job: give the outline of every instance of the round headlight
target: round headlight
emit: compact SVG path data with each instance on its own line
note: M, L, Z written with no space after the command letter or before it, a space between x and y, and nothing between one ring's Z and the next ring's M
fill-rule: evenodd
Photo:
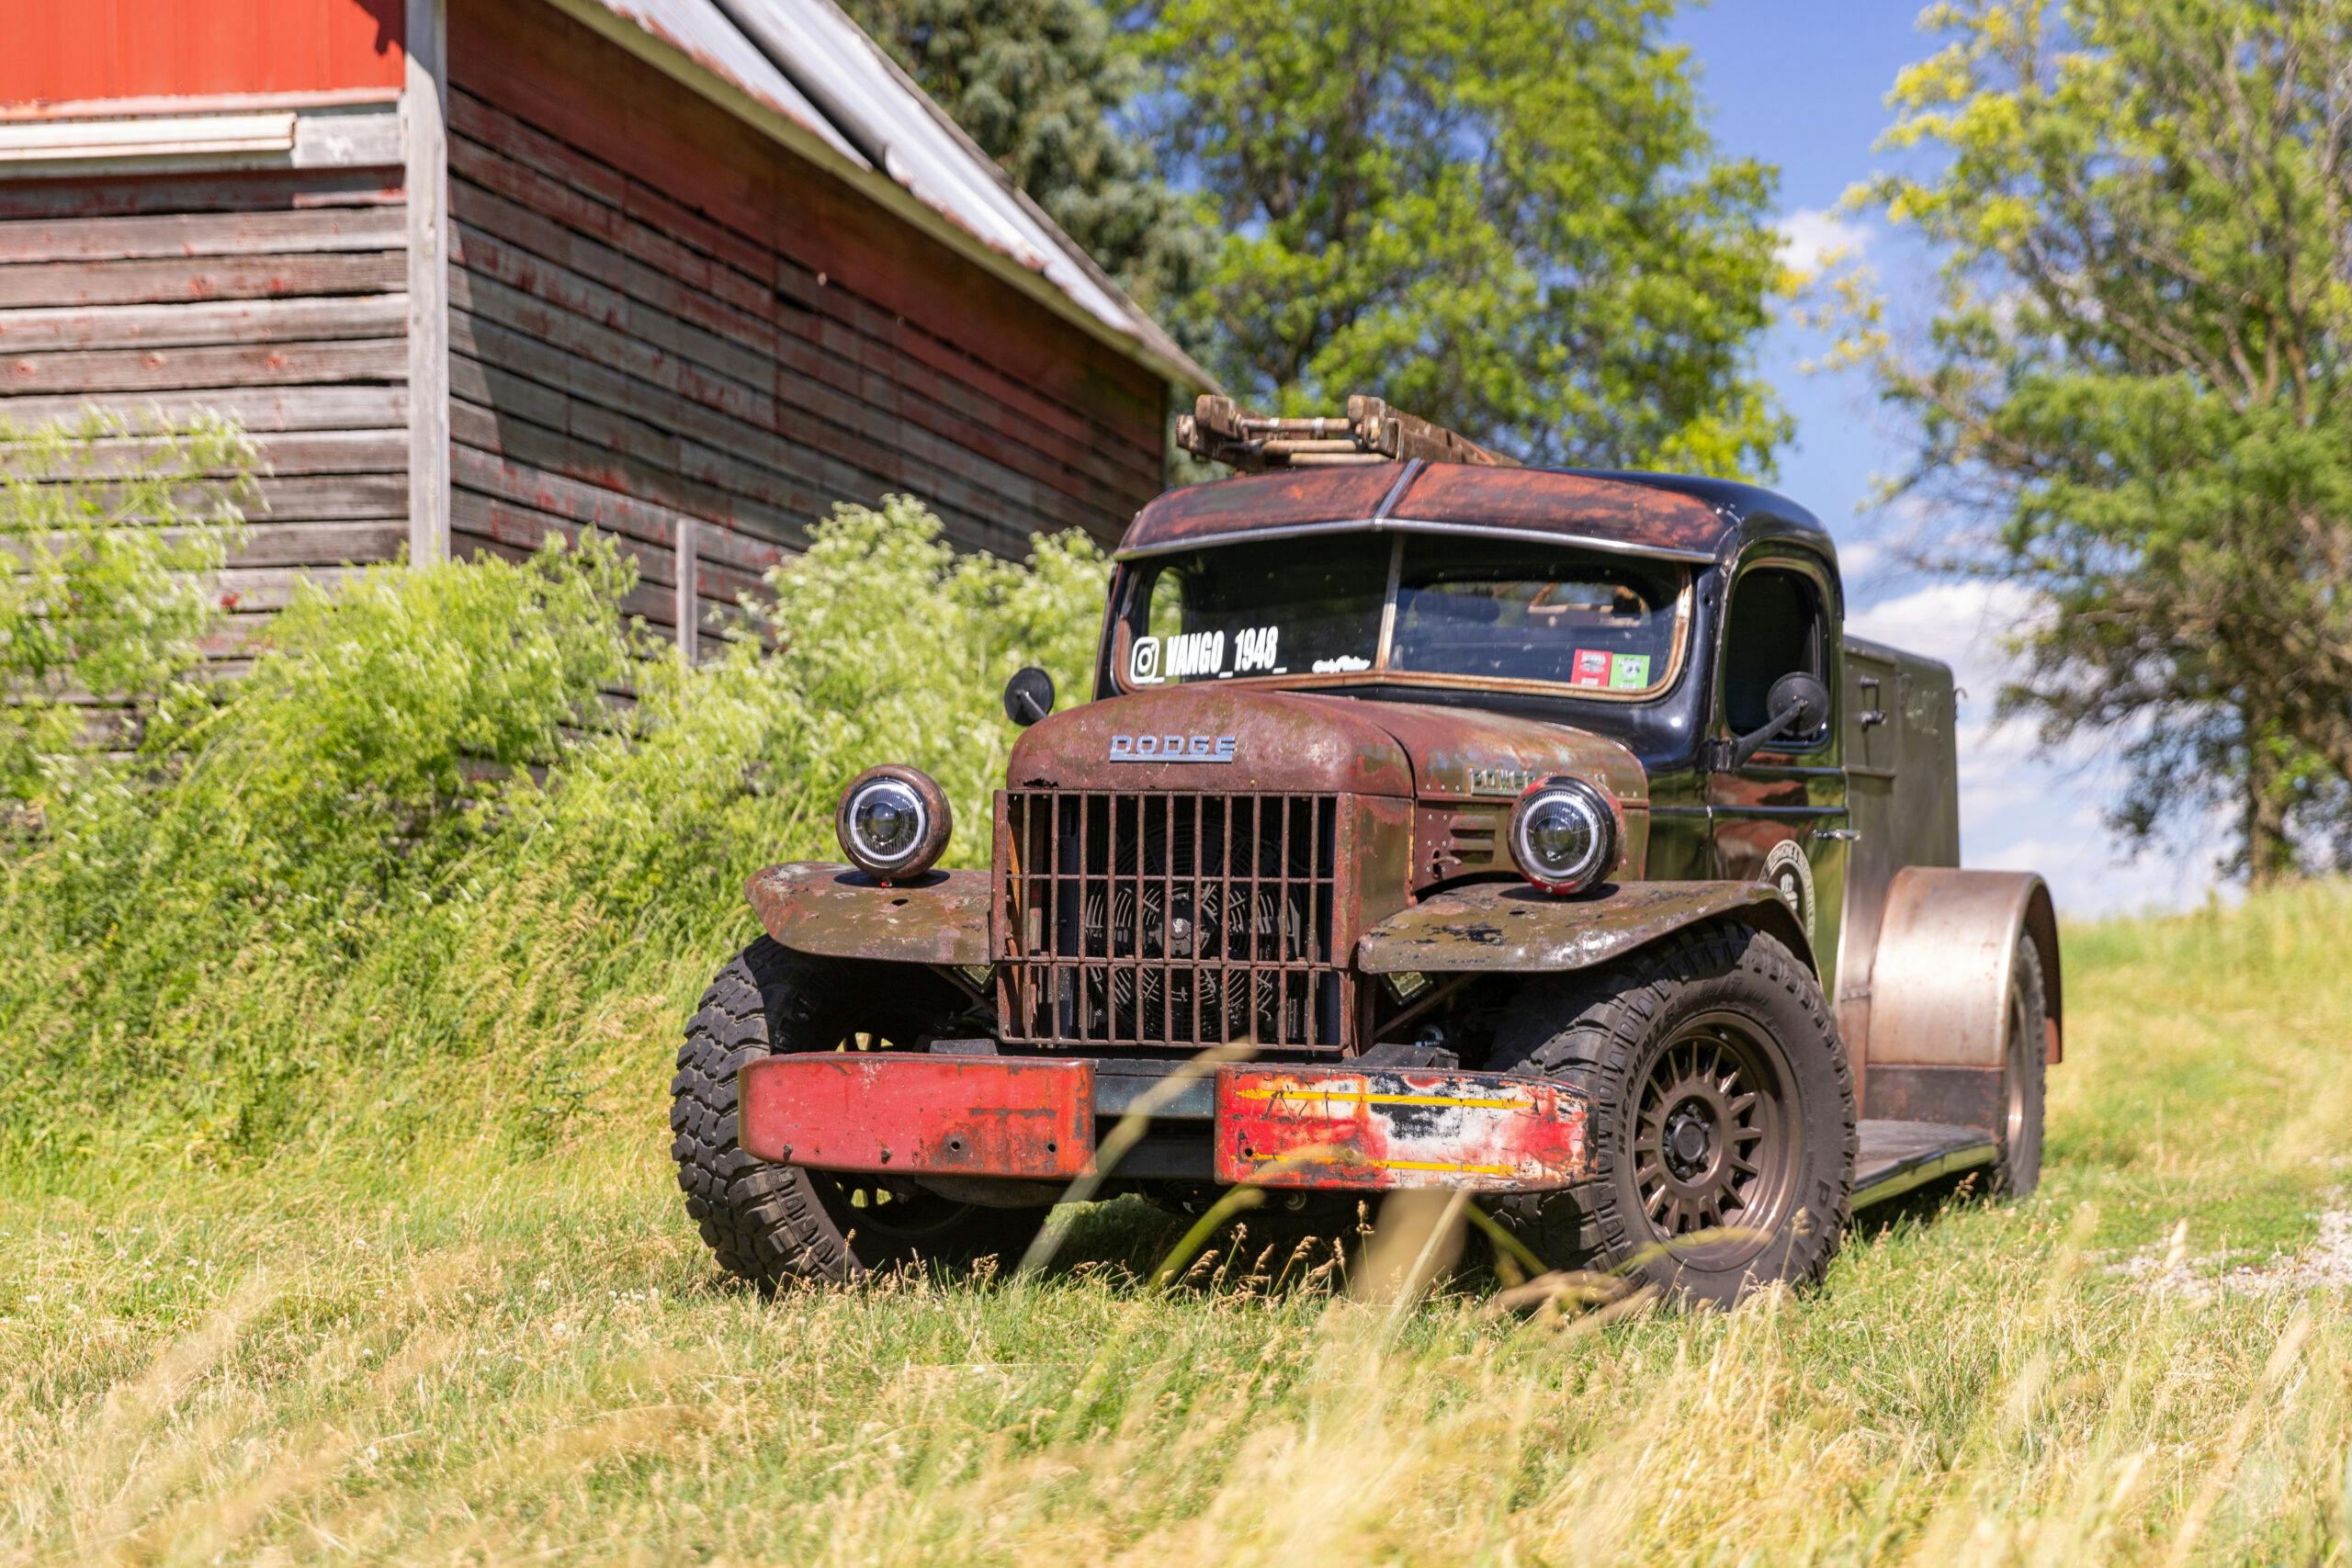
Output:
M1555 777L1539 781L1520 797L1510 820L1508 840L1513 861L1531 883L1549 893L1580 893L1599 882L1616 863L1619 846L1619 819L1612 801L1594 784L1578 778Z
M845 790L836 814L837 835L846 856L857 866L883 882L910 879L929 869L944 851L952 829L952 814L944 791L929 776L913 768L888 764L863 772Z

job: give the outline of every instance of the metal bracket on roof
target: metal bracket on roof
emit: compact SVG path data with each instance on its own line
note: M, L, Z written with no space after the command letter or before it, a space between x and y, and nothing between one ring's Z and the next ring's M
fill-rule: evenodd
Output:
M1257 415L1228 397L1204 395L1197 400L1193 413L1178 419L1177 442L1187 451L1249 473L1283 468L1349 466L1408 460L1515 467L1517 461L1481 446L1456 432L1390 408L1382 398L1351 394L1344 418Z

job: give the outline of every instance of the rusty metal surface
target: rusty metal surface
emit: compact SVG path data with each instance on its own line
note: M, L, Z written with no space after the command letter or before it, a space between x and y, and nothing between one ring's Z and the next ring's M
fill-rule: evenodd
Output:
M1120 545L1120 557L1151 554L1270 529L1337 523L1440 525L1709 558L1736 522L1695 494L1632 480L1565 471L1431 462L1408 469L1393 464L1283 470L1180 488L1144 507Z
M1601 786L1629 809L1642 810L1647 796L1647 776L1632 751L1615 740L1567 726L1465 708L1385 703L1376 705L1372 717L1402 747L1413 770L1415 794L1423 801L1461 803L1484 797L1511 801L1537 778L1564 773L1584 777Z
M2061 1010L2054 915L2046 886L2032 873L1912 866L1896 873L1890 883L1871 973L1869 1048L1873 1113L1890 1066L1967 1067L1997 1070L2005 1060L2010 991L2020 938L2030 934L2041 953L2050 1034L2043 1043L2049 1060L2059 1059Z
M933 872L898 886L886 886L850 866L820 863L791 863L768 867L752 876L745 891L765 931L785 947L819 955L956 966L985 965L989 960L988 913L990 895L990 874L978 871Z
M1691 495L1636 483L1541 469L1494 469L1454 465L1430 465L1389 509L1389 517L1524 531L1572 533L1651 547L1712 555L1730 525L1715 508Z
M1214 1171L1218 1181L1283 1188L1372 1190L1441 1188L1487 1191L1544 1190L1566 1186L1585 1171L1587 1106L1575 1092L1546 1081L1468 1073L1227 1066L1217 1072Z
M1102 790L1170 789L1226 793L1324 793L1401 796L1412 794L1413 779L1408 758L1374 705L1306 694L1240 691L1223 683L1169 687L1100 701L1056 714L1023 732L1012 751L1006 776L1012 786ZM1114 760L1114 740L1120 737L1204 739L1214 757L1216 740L1231 737L1230 761Z
M1869 1077L1866 1116L1871 1120L1913 1121L1975 1129L1995 1136L2006 1121L2007 1102L2000 1067L1887 1064L1881 1063Z
M1033 1061L839 1052L766 1057L745 1066L740 1076L741 1145L756 1158L827 1169L1046 1179L1069 1179L1090 1169L1094 1151L1093 1068L1083 1060Z
M1545 894L1522 883L1479 883L1432 896L1367 931L1357 947L1358 965L1371 974L1474 972L1530 973L1577 970L1608 961L1700 920L1736 913L1757 920L1789 942L1809 963L1811 954L1785 906L1770 885L1741 882L1626 882L1603 885L1591 895L1563 898Z

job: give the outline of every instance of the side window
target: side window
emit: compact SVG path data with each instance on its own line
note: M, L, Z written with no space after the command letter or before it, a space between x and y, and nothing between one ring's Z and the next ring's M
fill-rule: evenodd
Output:
M1735 588L1724 647L1723 688L1726 728L1736 735L1760 728L1770 722L1769 694L1774 682L1785 674L1801 671L1826 680L1820 598L1813 581L1799 572L1764 568L1742 575ZM1826 728L1809 736L1790 736L1784 744L1801 747L1821 738Z

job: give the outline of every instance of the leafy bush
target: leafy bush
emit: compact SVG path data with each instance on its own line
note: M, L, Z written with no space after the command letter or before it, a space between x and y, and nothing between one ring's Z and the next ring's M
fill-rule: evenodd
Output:
M198 1158L239 1157L341 1134L401 1138L424 1128L545 1140L611 1112L643 1126L659 1106L678 1024L707 977L756 931L741 893L751 872L777 859L831 855L831 805L847 778L872 761L901 760L933 770L955 798L962 858L984 858L989 805L1012 733L995 699L1005 676L1035 660L1073 690L1090 667L1104 574L1099 551L1080 537L1044 541L1025 565L956 555L919 505L895 498L878 511L846 506L818 529L808 554L772 573L773 606L747 611L720 656L691 669L616 618L610 605L631 585L629 568L605 543L550 547L530 559L371 569L335 592L308 592L277 623L250 677L197 707L184 694L140 761L52 810L44 839L6 869L0 936L20 956L0 977L0 1155L108 1144ZM619 688L637 695L621 723L606 717Z
M181 428L160 421L140 425L94 411L82 419L20 429L0 420L0 547L13 569L0 572L0 799L38 800L57 758L71 753L84 719L69 699L80 694L119 701L158 694L200 659L200 640L219 612L206 579L222 565L239 523L257 458L252 444L232 423L201 413Z

